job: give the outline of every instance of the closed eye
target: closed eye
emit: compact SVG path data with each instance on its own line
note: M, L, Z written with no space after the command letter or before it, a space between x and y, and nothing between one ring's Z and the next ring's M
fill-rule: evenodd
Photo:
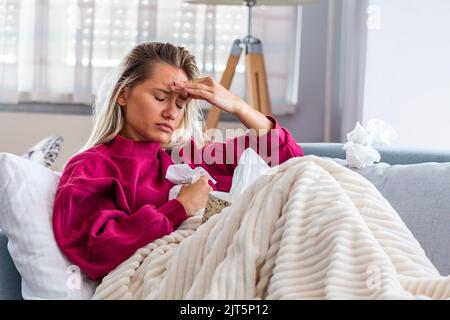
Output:
M155 99L160 102L164 101L166 98L160 98L156 96L154 96Z
M179 104L176 105L180 108L186 107L186 106L188 102L188 98L184 96L179 96L178 101Z
M181 104L177 104L177 106L179 109L183 109L186 105L186 102L185 102Z
M182 104L177 104L177 106L179 109L183 109L185 106L187 102L187 100L182 99ZM166 100L168 98L160 98L156 96L153 97L157 100L157 101L162 102Z

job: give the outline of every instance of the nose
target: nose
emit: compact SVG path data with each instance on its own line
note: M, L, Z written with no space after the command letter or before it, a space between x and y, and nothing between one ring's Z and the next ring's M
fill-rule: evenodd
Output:
M175 101L174 101L167 104L163 111L163 116L166 118L173 120L175 120L177 116L177 107Z

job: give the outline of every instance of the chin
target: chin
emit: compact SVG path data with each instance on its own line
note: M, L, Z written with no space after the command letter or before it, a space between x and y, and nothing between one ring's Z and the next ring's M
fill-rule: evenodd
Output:
M164 144L169 143L171 140L171 134L158 132L157 134L152 135L152 139L150 140Z

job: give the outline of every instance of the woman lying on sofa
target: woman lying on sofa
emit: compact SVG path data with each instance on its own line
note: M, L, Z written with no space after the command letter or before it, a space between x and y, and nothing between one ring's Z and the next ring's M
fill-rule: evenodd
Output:
M229 192L234 169L237 165L240 155L245 148L252 147L273 166L282 163L291 158L304 156L302 150L287 130L280 127L274 116L261 114L208 76L200 79L194 56L185 49L166 43L142 43L135 47L123 60L112 84L104 84L97 96L94 128L85 147L67 163L62 174L54 203L53 224L56 241L64 254L91 279L99 280L128 258L138 249L155 240L171 233L187 218L205 207L210 191L215 190ZM203 133L199 107L195 100L204 100L224 111L232 113L249 129L250 133L228 140L224 144L215 142L205 145L206 137ZM218 182L214 184L205 177L190 185L183 185L177 197L168 202L168 192L175 185L164 178L168 167L175 163L175 154L193 168L201 166Z

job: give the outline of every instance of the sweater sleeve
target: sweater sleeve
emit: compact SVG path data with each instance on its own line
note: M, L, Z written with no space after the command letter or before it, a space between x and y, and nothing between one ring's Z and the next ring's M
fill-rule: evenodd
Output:
M295 157L301 157L304 155L301 147L297 144L295 140L287 129L281 126L275 117L271 115L266 116L273 124L273 128L266 133L258 136L255 131L249 130L243 135L229 139L224 142L213 142L202 148L196 148L193 140L191 140L190 149L181 151L180 156L186 164L187 162L193 167L200 165L206 169L218 182L218 190L225 191L229 191L233 174L240 157L246 148L252 148L272 167L283 163L289 159Z
M134 212L129 209L124 192L119 182L113 178L95 178L82 176L74 171L68 170L61 178L64 183L60 185L56 193L53 212L53 227L56 240L63 253L91 279L96 280L104 276L133 254L136 250L152 241L170 233L187 217L184 207L176 198L157 208L148 204L143 206Z

